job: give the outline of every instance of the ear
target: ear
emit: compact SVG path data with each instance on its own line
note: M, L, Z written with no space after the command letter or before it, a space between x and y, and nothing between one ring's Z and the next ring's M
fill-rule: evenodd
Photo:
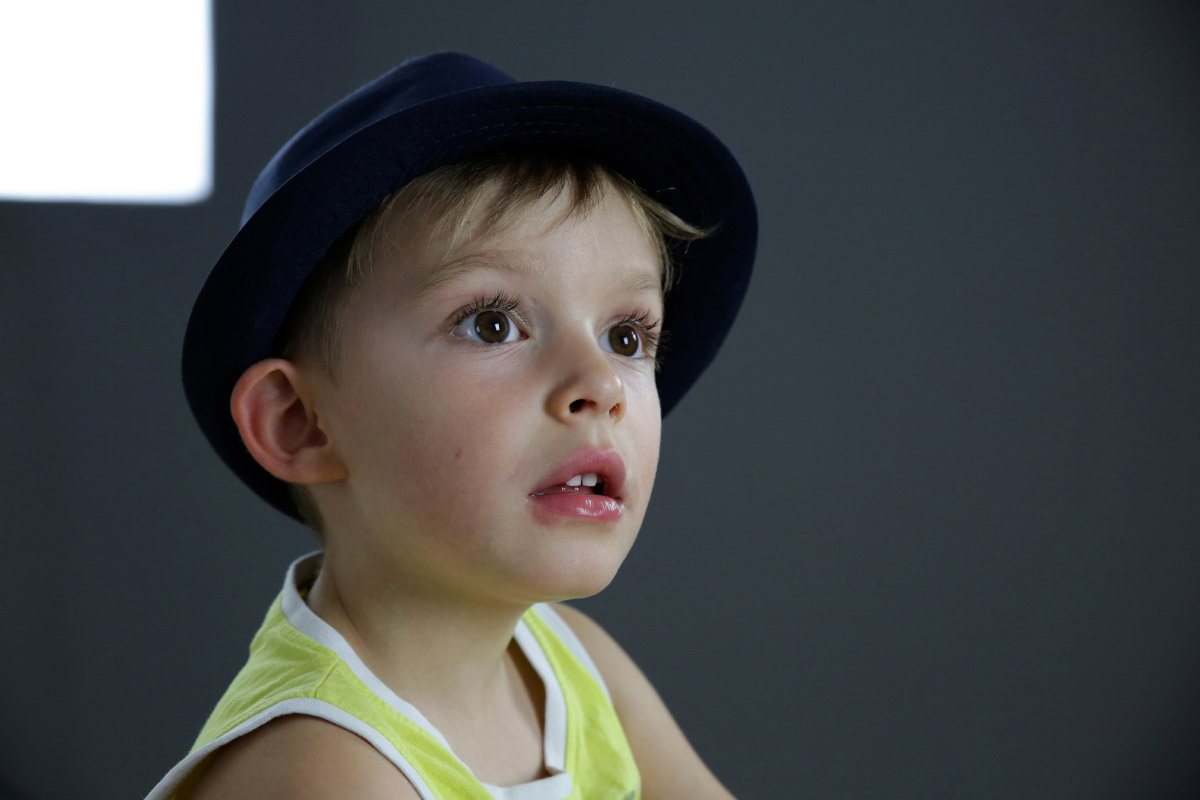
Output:
M246 446L256 461L274 476L288 482L306 484L335 481L346 477L346 468L322 427L312 406L301 391L304 385L299 368L293 362L273 357L254 364L242 374L231 395L231 413Z

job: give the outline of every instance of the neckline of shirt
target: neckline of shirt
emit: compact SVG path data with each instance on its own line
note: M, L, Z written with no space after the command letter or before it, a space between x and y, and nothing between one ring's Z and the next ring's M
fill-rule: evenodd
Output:
M370 670L341 634L309 608L300 592L299 586L312 583L319 568L322 552L318 551L297 559L289 567L281 599L282 613L294 628L336 654L365 686L395 711L415 723L440 743L469 773L474 774L455 752L441 732L414 706L401 698ZM565 770L565 758L567 729L565 700L560 682L543 649L522 617L514 632L514 639L543 684L545 696L543 747L544 765L550 777L510 786L483 785L498 800L563 800L571 793L571 777Z

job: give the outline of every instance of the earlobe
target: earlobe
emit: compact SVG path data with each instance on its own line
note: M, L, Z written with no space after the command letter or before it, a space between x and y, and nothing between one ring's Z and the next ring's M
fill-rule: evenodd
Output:
M273 358L257 362L242 374L231 395L230 410L247 449L261 466L276 477L288 482L307 484L335 481L345 477L346 469L311 405L302 394L299 368L292 362L284 359Z

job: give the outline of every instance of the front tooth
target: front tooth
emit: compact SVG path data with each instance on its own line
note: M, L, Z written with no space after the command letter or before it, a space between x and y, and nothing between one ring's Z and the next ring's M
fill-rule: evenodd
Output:
M598 476L594 473L587 473L582 476L582 485L589 487L593 487L597 485L598 481Z
M579 475L575 475L566 482L566 485L570 487L576 487L580 486L583 480L583 476Z

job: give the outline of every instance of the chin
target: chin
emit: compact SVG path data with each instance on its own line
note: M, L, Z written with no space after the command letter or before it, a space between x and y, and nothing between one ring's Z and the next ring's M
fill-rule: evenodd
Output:
M585 553L546 567L530 577L528 585L534 602L556 602L585 598L598 594L611 584L624 560L624 553L617 559L610 553L601 558L593 553Z
M609 586L615 577L617 570L613 570L602 576L597 576L593 579L576 581L572 586L559 593L560 596L553 598L552 602L581 599L593 596L600 593Z

